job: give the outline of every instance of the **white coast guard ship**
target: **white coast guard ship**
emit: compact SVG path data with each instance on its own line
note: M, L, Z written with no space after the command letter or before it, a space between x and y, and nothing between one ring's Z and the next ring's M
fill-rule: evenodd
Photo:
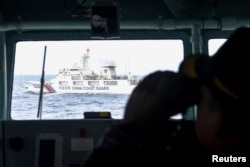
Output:
M59 71L55 78L48 82L44 83L43 93L106 93L127 94L131 93L134 88L138 84L139 80L137 76L130 75L126 75L120 76L116 74L116 65L106 65L100 67L100 73L98 74L91 70L89 66L89 49L87 49L87 54L82 55L82 67L76 66L70 68L66 68L59 70ZM23 84L25 84L25 89L32 92L39 93L40 91L40 85L41 85L39 81L27 81Z

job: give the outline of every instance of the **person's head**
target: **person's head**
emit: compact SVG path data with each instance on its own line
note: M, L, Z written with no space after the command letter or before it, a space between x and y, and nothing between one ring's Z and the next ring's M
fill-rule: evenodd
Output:
M248 125L250 121L247 116L247 112L249 111L247 103L250 83L248 79L248 66L250 65L247 60L250 53L250 45L243 39L250 39L250 28L237 28L229 38L219 49L213 56L203 55L194 55L186 58L180 66L180 72L183 73L192 78L196 78L200 85L199 100L197 103L197 110L196 127L197 135L201 142L207 146L214 149L233 149L240 146L247 133L245 129Z

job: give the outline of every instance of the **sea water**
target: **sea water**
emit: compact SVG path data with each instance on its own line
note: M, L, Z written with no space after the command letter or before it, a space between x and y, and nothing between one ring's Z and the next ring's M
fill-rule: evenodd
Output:
M42 99L42 103L41 114L42 119L84 119L83 113L86 112L107 111L111 113L112 118L117 119L121 119L123 116L125 106L129 96L128 94L87 94L69 93L65 94L55 93L49 94L44 94ZM38 75L14 75L12 95L11 106L11 119L21 120L25 119L26 120L41 119L37 116L39 99L39 94L26 91L24 84L25 81L40 81L41 77ZM45 81L49 81L56 76L50 75L45 75Z

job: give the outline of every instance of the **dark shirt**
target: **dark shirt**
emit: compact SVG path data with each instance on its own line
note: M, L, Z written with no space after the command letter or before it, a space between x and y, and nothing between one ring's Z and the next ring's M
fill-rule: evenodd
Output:
M248 166L248 158L246 152L234 152L236 151L221 152L209 150L203 147L198 141L195 134L192 122L188 122L186 127L175 123L167 124L161 128L151 128L145 129L145 127L135 126L119 123L114 124L108 127L104 133L104 135L95 148L86 159L84 167L95 167L99 165L111 167L112 166L127 167L160 166L191 166L213 167L214 166ZM241 162L245 160L247 162Z

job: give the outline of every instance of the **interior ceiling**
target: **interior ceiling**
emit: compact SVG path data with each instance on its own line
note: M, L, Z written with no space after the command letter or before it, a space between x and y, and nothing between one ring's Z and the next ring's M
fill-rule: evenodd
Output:
M229 17L233 16L242 17L246 17L250 16L249 13L250 1L240 0L164 0L169 9L173 14L176 18L184 18L189 17L194 18L209 17L212 15L219 17Z
M240 0L118 0L114 2L118 2L121 10L120 14L121 16L121 21L126 20L149 20L156 19L160 17L165 19L172 18L195 18L214 17L212 16L220 17L229 16L246 17L250 17L250 12L248 12L250 8L250 1ZM89 13L89 7L91 3L92 5L92 0L0 0L0 21L5 22L11 21L15 21L21 19L25 21L60 21L81 20L88 19ZM95 0L95 2L106 2L109 0Z

